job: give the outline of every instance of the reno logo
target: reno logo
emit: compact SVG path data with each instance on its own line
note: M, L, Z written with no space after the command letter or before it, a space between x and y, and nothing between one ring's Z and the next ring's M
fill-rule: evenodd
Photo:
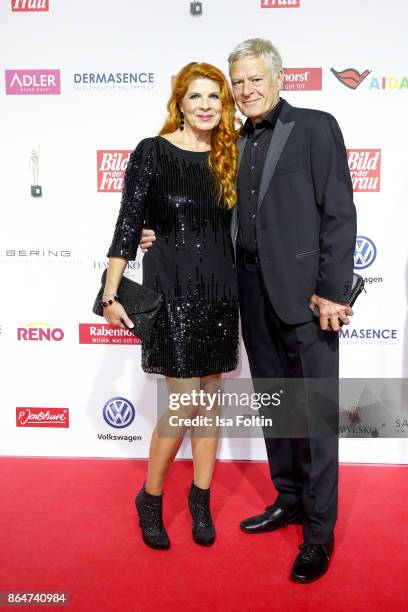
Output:
M347 149L348 161L354 192L380 192L381 155L381 149Z
M297 91L304 90L322 90L322 68L284 68L284 83L282 89L285 90L293 90Z
M6 95L58 95L61 93L60 74L60 70L50 69L45 69L37 70L27 69L11 70L9 69L5 71L6 91Z
M26 325L25 327L17 328L17 339L20 341L61 341L64 337L64 333L62 329L53 327L50 324L41 322L34 322Z
M11 8L13 12L42 12L49 11L49 4L48 0L11 0Z
M132 151L130 150L97 150L97 182L98 192L121 192L123 187L124 175L129 158Z
M69 408L49 408L27 407L16 407L16 427L44 427L69 428Z
M261 8L299 8L300 4L300 0L261 0Z

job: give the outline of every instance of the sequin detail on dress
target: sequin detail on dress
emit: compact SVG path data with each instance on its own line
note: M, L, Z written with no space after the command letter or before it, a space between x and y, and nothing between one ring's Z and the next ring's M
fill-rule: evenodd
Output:
M208 154L184 151L161 137L142 141L131 156L132 164L126 172L124 194L112 244L107 256L121 256L125 253L135 256L143 224L156 232L156 241L143 260L143 283L163 295L166 302L159 315L150 340L142 346L142 365L143 371L181 378L205 375L233 370L238 366L238 301L233 252L230 235L231 212L219 200L219 191L208 164Z

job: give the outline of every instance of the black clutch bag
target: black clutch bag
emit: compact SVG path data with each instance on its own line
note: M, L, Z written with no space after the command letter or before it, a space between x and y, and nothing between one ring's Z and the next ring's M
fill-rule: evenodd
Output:
M149 340L158 313L163 303L163 296L150 289L123 276L122 277L117 293L119 302L125 310L127 314L134 324L134 328L127 328L144 342ZM107 270L104 270L101 280L102 285L97 295L93 308L93 312L99 316L103 316L102 296L105 286Z
M348 301L348 306L352 307L360 294L364 289L365 282L363 278L359 274L353 273L352 283L352 287L350 297ZM315 317L320 318L320 311L318 306L315 306L312 312ZM343 327L343 322L339 320L339 325Z

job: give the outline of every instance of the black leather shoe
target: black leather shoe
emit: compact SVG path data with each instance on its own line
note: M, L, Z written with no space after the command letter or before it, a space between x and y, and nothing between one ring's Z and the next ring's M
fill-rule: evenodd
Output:
M170 541L162 520L162 501L163 495L153 495L148 493L145 489L145 485L143 485L135 500L136 507L139 517L139 525L142 530L142 535L144 543L151 548L164 550L170 548Z
M291 524L302 524L305 514L302 505L299 503L284 508L276 504L276 501L273 505L266 507L264 513L247 518L240 523L240 529L247 533L262 533L271 532Z
M332 554L334 546L334 539L324 544L303 543L299 547L300 551L295 560L291 573L291 579L296 582L303 583L308 583L318 579L327 571L329 564L329 560Z

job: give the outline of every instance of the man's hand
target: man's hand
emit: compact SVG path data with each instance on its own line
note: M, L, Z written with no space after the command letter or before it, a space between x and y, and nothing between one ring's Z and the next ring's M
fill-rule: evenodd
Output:
M143 253L147 253L148 251L152 246L156 238L154 230L144 229L143 230L139 245Z
M353 315L353 310L346 302L332 301L320 297L315 294L310 298L309 308L313 311L316 305L319 307L320 315L320 326L323 331L332 331L339 332L340 330L339 320L346 325L350 323L350 321L348 317Z

